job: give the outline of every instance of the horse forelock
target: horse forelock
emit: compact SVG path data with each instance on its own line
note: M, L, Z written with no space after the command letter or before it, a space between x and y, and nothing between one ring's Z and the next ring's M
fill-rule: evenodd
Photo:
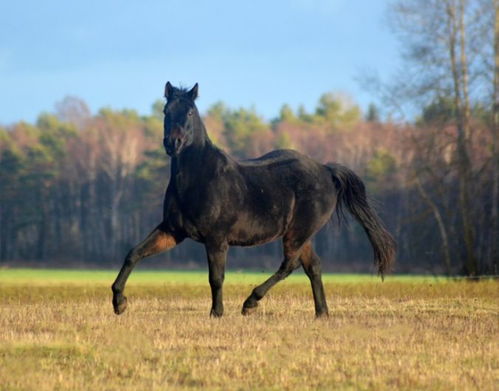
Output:
M171 94L171 98L169 99L173 99L186 98L189 91L190 90L186 87L181 86L177 87L173 87Z

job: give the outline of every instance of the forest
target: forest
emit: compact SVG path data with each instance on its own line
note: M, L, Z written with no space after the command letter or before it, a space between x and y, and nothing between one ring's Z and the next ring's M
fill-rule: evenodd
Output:
M323 163L338 162L351 168L365 181L372 202L398 243L396 273L426 273L473 276L498 273L498 131L499 73L497 17L491 1L441 2L433 8L416 7L420 1L411 0L392 7L391 21L404 46L403 59L406 67L389 82L368 77L362 82L379 94L382 107L372 104L364 112L352 97L336 92L325 92L312 110L284 104L273 120L264 119L254 108L234 108L222 101L213 105L202 115L212 142L238 158L255 157L277 148L296 149ZM69 95L56 104L53 112L40 114L34 123L21 122L0 126L0 265L86 266L106 267L119 265L128 251L161 221L164 192L169 179L169 159L162 148L164 100L157 100L145 116L131 109L115 110L106 107L93 114L84 101ZM334 219L315 237L315 245L326 271L373 271L371 250L362 228L354 220L341 225ZM229 268L261 269L273 268L280 263L280 242L253 248L232 248L229 257ZM143 262L144 266L179 268L205 268L204 247L191 241L186 241L170 252ZM410 105L413 115L408 119L395 115L404 105ZM158 82L158 92L166 80Z

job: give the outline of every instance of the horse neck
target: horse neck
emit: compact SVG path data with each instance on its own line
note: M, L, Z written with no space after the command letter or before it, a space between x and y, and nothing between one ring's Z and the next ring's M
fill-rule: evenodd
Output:
M208 135L205 127L200 117L198 116L195 122L195 127L193 145L197 146L199 148L205 148L203 147L208 146L212 145L212 143Z

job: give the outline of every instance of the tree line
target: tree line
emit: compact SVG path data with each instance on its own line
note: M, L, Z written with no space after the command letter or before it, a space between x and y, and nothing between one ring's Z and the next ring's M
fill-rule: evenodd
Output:
M35 124L20 122L0 130L0 168L1 206L0 258L4 263L20 260L43 264L86 263L104 266L119 263L129 248L141 239L161 218L162 199L169 175L169 161L162 148L162 101L155 103L150 115L141 116L134 111L103 109L92 116L84 102L76 98L65 98L52 114L41 114ZM453 120L445 118L448 106L441 102L428 107L415 125L381 122L372 107L367 118L363 118L359 107L338 95L324 94L312 113L284 106L276 119L267 122L253 110L229 108L220 102L207 111L204 120L212 140L237 158L254 157L276 148L291 148L299 150L322 162L339 162L353 169L363 178L380 213L399 242L398 271L435 271L462 272L465 249L462 239L461 217L455 207L458 200L458 173L455 164L457 127ZM473 192L473 229L477 237L476 248L480 272L490 272L492 266L486 254L492 239L488 235L491 183L491 136L484 116L475 118L471 162L475 174ZM328 268L336 270L367 270L370 256L366 238L355 222L341 229L334 221L317 236L316 245ZM234 249L230 262L240 267L266 267L279 262L279 243L248 250ZM191 242L186 242L161 258L162 264L181 267L185 262L192 266L204 261L203 250ZM445 252L434 213L435 208L441 211L439 217L449 231ZM436 124L446 121L444 128Z
M351 98L337 93L324 93L312 111L284 105L274 120L265 120L253 109L233 108L220 102L210 107L204 115L205 124L213 141L237 158L254 157L277 148L294 148L322 162L338 162L351 168L365 180L374 204L399 244L396 271L475 275L498 273L498 139L499 65L498 0L444 0L411 0L392 3L390 18L405 47L403 57L407 68L388 83L374 82L386 108L397 109L409 102L415 114L410 121L382 119L377 106L371 104L365 114ZM169 161L162 148L162 101L157 101L148 115L139 115L136 111L105 108L92 115L85 102L75 97L68 97L57 104L53 113L41 113L34 124L20 122L0 128L0 263L16 263L107 266L119 264L128 250L148 233L161 219L162 199L169 177ZM370 248L361 229L354 221L342 228L334 219L316 236L315 245L328 271L369 271ZM280 243L275 243L255 248L231 250L229 264L236 267L255 268L275 267L279 263ZM204 264L204 249L191 241L186 242L147 264L174 267L199 267Z

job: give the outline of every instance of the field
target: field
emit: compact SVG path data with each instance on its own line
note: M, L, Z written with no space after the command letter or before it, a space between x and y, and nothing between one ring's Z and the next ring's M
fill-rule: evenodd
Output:
M499 390L499 283L495 281L470 282L420 277L388 277L384 283L372 276L328 275L324 278L331 317L315 321L310 287L305 276L295 274L269 292L254 315L244 317L240 315L241 305L253 286L269 276L262 273L227 273L225 289L225 316L221 319L209 319L210 295L206 272L135 272L130 279L127 291L129 305L126 313L118 317L112 312L110 286L117 272L104 271L22 270L0 269L0 390L154 390L177 389L280 390L284 389L365 390L401 389L442 390L457 389Z

